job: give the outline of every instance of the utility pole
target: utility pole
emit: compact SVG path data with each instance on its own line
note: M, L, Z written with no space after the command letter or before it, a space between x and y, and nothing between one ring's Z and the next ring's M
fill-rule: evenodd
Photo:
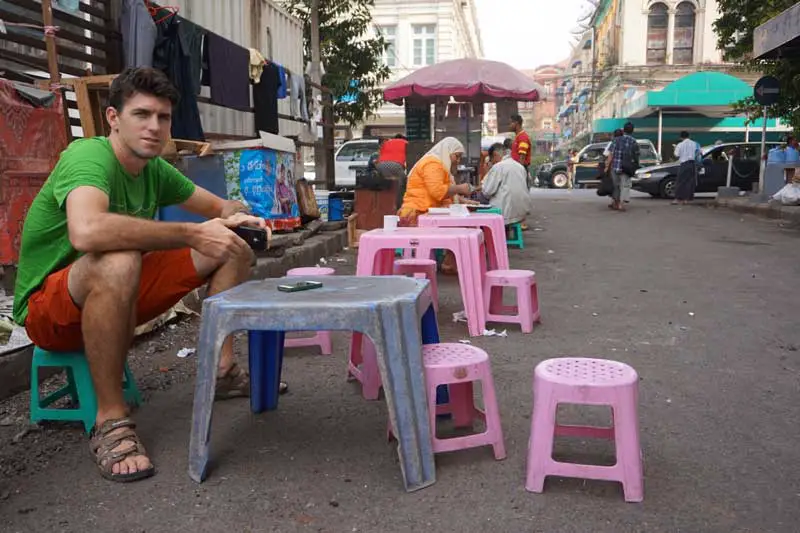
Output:
M320 27L319 16L319 8L320 0L311 0L310 13L311 67L312 94L312 98L316 106L321 103L319 97L321 93L320 89L318 88L321 84L321 71L320 64L321 60L320 39L319 31ZM333 136L326 135L328 130L323 127L323 136L317 139L314 150L315 160L315 180L325 180L329 191L335 187L335 179L332 173L328 175L327 155L326 152L327 148L325 141Z

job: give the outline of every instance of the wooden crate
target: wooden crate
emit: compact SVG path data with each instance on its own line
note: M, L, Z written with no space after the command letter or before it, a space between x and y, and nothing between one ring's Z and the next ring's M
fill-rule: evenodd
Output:
M357 213L352 213L347 219L348 245L351 248L358 248L358 241L361 235L368 230L361 230L357 229L357 225L358 217Z

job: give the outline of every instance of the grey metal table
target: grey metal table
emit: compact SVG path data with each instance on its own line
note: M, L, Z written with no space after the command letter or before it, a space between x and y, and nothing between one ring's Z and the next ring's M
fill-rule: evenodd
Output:
M198 366L189 454L189 476L198 483L206 477L210 449L209 445L215 384L221 349L224 340L235 331L246 330L250 333L251 408L255 412L277 408L277 386L279 382L285 331L342 330L367 334L374 343L392 426L396 428L400 463L406 489L411 492L435 483L435 468L422 356L422 342L438 342L438 334L428 281L396 276L327 276L302 278L324 283L320 289L289 293L277 291L277 285L297 282L299 278L283 278L249 282L204 300L197 356Z

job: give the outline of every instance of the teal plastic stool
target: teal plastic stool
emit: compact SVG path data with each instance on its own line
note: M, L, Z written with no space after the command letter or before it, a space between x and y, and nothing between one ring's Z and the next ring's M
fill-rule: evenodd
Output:
M507 247L515 246L520 249L524 249L524 242L522 228L520 223L514 223L509 226L510 231L511 235L507 239Z
M487 208L479 209L475 212L485 214L498 214L502 215L502 211L500 208L492 207L491 208Z
M31 375L31 391L30 414L31 421L35 423L45 420L81 421L87 434L91 432L95 422L97 410L97 402L87 360L83 352L51 352L35 347L32 360ZM56 367L65 368L68 383L62 388L41 399L40 392L39 367ZM126 361L123 374L123 392L125 401L134 406L142 404L141 395ZM53 408L48 406L68 395L77 408Z

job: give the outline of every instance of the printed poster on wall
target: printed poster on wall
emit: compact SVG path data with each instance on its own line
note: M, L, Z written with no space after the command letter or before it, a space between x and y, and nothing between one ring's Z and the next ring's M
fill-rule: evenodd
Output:
M255 215L268 219L282 219L299 218L300 214L295 191L294 162L294 154L266 149L240 149L223 153L228 194L229 198L243 201Z

